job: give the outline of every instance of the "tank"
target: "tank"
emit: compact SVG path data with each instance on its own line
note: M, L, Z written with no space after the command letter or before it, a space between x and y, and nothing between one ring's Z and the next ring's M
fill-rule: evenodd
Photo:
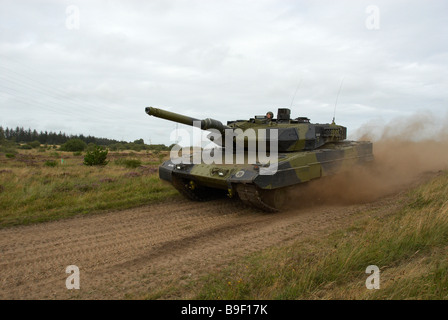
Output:
M199 119L148 106L145 110L148 115L196 127L211 132L208 136L217 147L193 151L182 159L173 157L162 164L159 168L159 177L163 180L170 182L180 193L191 200L204 201L214 197L220 193L226 193L230 197L238 197L246 204L268 212L275 212L281 210L285 203L285 190L296 185L348 170L359 164L363 165L373 160L373 144L368 141L347 141L347 128L334 122L325 124L311 123L307 117L291 118L291 111L287 108L279 108L276 116L271 112L244 120L231 120L225 125L219 121L211 118Z

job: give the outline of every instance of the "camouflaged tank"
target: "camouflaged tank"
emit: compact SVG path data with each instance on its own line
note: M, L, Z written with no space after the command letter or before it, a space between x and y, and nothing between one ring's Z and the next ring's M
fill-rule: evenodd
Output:
M214 149L221 151L222 161L214 161L214 163L193 161L194 154L189 155L189 159L183 163L173 159L164 162L159 168L159 177L169 182L182 194L192 200L203 201L220 192L226 192L231 197L238 196L244 203L269 212L275 212L282 208L285 198L285 188L350 169L355 165L373 161L372 142L346 141L347 128L336 124L312 124L308 118L302 117L291 119L290 109L280 108L275 119L271 111L264 116L256 116L247 120L228 121L226 126L217 120L208 118L203 120L196 119L179 114L148 106L145 110L148 115L192 126L197 126L204 130L220 133L222 138L218 134L208 136L222 149ZM244 133L251 131L256 133L255 140L265 146L267 150L266 155L271 155L271 141L277 146L277 156L269 158L269 163L259 161L259 157L250 154L252 144L247 137L238 144L235 132ZM232 162L226 161L225 154L230 148L234 157ZM236 161L237 151L243 150L244 161ZM224 143L227 134L233 134L230 147ZM268 172L271 167L276 169Z

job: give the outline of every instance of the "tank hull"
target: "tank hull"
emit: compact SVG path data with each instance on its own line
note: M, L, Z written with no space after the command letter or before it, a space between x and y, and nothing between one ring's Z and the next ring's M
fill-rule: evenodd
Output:
M262 174L263 166L256 162L251 164L246 158L243 164L207 164L203 162L195 164L175 164L170 160L164 162L159 168L159 174L160 178L169 182L188 198L195 200L205 200L217 190L226 190L231 197L237 195L246 203L266 211L277 211L281 205L278 195L283 188L292 186L347 170L358 164L364 164L373 160L372 142L348 141L334 143L326 144L323 148L307 151L279 153L276 162L275 170L270 174Z

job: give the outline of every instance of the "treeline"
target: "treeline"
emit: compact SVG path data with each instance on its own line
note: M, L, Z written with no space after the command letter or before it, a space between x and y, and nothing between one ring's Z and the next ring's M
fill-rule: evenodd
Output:
M4 129L0 125L0 136L2 131L4 138L8 140L13 141L20 143L26 143L31 142L38 141L42 144L53 145L60 145L65 143L71 139L79 139L83 141L88 144L91 143L106 146L117 143L127 143L125 142L112 139L104 138L98 138L93 136L75 135L68 135L64 133L60 132L59 133L53 132L42 131L38 132L37 130L25 129L23 127L9 128Z
M106 138L100 138L89 135L87 136L81 135L67 135L66 133L58 132L60 133L44 131L37 132L37 130L25 129L22 127L16 127L15 129L6 127L5 129L0 125L0 141L5 140L21 144L32 145L38 143L45 145L63 145L72 140L81 140L87 145L95 145L108 147L111 151L124 150L133 150L137 151L146 150L157 150L161 151L170 149L171 148L162 144L158 145L150 145L144 144L144 139L138 139L133 142L129 142Z

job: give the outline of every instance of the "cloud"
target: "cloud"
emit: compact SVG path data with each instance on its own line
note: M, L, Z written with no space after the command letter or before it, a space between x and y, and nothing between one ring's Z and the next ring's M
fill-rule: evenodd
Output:
M30 126L39 130L52 129L132 141L139 138L169 144L169 132L176 126L169 121L147 117L143 108L152 105L199 118L211 117L223 121L248 118L281 107L292 107L293 116L307 116L317 123L331 121L340 84L344 79L336 110L336 120L353 131L369 120L411 114L425 109L439 116L446 111L448 76L447 30L445 14L448 5L443 1L337 1L162 1L70 1L2 1L0 8L0 97L1 126ZM379 30L368 30L365 25L369 4L379 8ZM66 26L68 4L79 7L79 29L69 30ZM293 102L293 95L299 83L301 83Z

